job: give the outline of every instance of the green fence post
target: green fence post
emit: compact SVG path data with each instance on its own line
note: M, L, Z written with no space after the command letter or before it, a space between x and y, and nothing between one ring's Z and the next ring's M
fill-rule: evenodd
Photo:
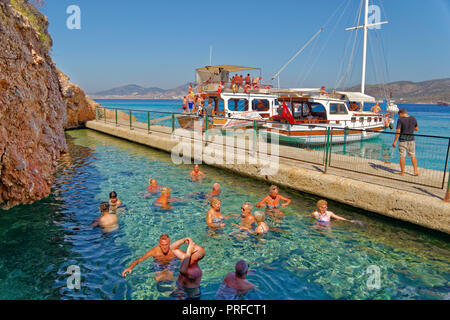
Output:
M128 110L130 111L129 116L130 114L130 130L132 130L132 110Z
M148 119L148 134L150 134L150 111L147 112L148 116L147 119L148 117L147 121Z
M118 124L117 111L117 109L115 109L115 119L116 127Z
M327 136L326 143L325 158L325 162L324 173L327 173L328 166L329 150L330 132L331 131L330 128L327 128Z
M172 114L172 133L174 133L175 129L175 116L173 112Z

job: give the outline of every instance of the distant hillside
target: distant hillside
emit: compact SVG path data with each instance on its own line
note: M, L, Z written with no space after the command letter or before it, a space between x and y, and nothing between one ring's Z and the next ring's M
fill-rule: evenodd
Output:
M384 99L384 91L383 86L386 90L388 96L391 89L393 93L393 99L398 103L416 103L435 104L440 101L445 102L450 102L450 78L439 79L420 82L400 81L382 85L370 85L366 86L366 93L379 99ZM349 91L360 91L360 86L356 86L351 88L343 89Z
M172 89L167 90L156 87L146 88L135 84L131 84L91 94L89 96L96 99L103 98L118 98L153 99L177 99L181 98L186 95L190 84L186 84Z

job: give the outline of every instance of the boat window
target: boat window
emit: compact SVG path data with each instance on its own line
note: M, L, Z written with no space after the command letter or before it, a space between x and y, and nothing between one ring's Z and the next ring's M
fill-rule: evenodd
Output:
M263 99L254 99L252 102L252 110L257 111L269 111L270 109L270 104L269 100Z
M331 104L330 105L330 114L347 114L347 110L344 104L341 104L333 103Z
M217 116L224 116L224 100L217 97L210 97L208 100L208 104L211 103L214 107L214 111L215 111Z
M231 99L229 100L228 101L228 110L231 111L248 111L248 100L246 99Z
M327 115L325 107L322 104L318 103L312 103L308 106L311 111L309 116L308 117L312 119L325 120L327 120Z
M352 117L351 120L352 123L355 123L356 121L356 117Z

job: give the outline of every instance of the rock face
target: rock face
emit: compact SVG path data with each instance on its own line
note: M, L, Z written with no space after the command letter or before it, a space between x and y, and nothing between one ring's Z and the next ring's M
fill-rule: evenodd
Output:
M67 120L65 126L66 129L72 129L76 128L83 127L86 121L93 120L95 117L95 107L101 105L86 97L85 92L81 88L69 82L69 77L65 75L65 74L58 70L59 81L60 85L60 89L66 106L67 116Z
M47 32L48 20L31 5L24 1L14 1L0 0L0 208L7 209L19 204L31 203L49 195L59 157L67 149L64 132L64 128L94 117L94 112L87 111L89 103L81 99L84 93L78 87L68 84L61 86L59 73L49 54L51 39ZM81 111L65 111L69 102L71 106L80 107Z

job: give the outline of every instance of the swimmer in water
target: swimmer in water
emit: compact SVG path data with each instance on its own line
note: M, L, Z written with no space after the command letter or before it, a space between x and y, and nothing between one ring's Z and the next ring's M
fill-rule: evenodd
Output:
M162 189L161 187L161 194L159 198L154 202L154 205L157 206L161 207L163 209L171 209L172 207L171 203L174 202L180 202L185 200L181 199L171 198L171 189L167 187L163 187Z
M190 243L188 242L192 240L189 238L185 238L178 240L171 244L169 236L165 234L160 237L158 246L154 247L143 256L135 261L126 269L122 272L122 276L125 277L132 273L133 268L138 264L142 262L151 257L155 258L154 259L153 267L155 272L155 280L158 282L165 282L173 280L173 273L175 269L178 260L174 259L181 255L182 252L178 253L177 251L180 246L185 243Z
M319 200L317 203L317 211L313 212L312 215L316 218L318 222L327 223L331 222L331 218L338 220L351 222L353 223L354 221L349 220L339 216L330 211L327 210L327 201L323 200Z
M94 220L91 224L92 227L96 227L100 226L105 232L111 232L117 229L118 227L118 219L117 215L113 214L110 213L110 207L109 203L105 202L100 204L100 211L102 215L101 217Z
M275 214L276 217L280 218L284 217L284 215L280 208L284 208L288 206L291 202L291 200L280 195L279 194L279 190L277 186L271 186L270 189L270 194L262 199L257 205L256 203L256 207L262 207L266 206L266 210L267 210L269 214ZM281 201L285 202L282 204L279 202Z
M172 293L173 295L182 297L188 300L196 300L200 299L201 293L200 289L200 285L202 277L202 271L198 263L205 255L205 249L201 246L195 243L191 240L187 243L189 244L186 253L177 248L176 254L178 258L182 261L179 272L179 276L177 282L180 291Z
M206 221L208 226L212 228L221 228L225 227L224 221L225 219L220 210L221 204L221 200L217 198L212 198L210 202L211 208L207 213Z
M193 171L190 172L190 178L194 181L198 181L202 179L206 176L206 174L199 170L199 165L195 165Z
M115 212L120 205L121 207L122 201L117 198L117 193L114 191L112 191L109 195L110 201L109 199L110 210Z
M158 185L157 180L155 179L150 179L149 182L149 186L145 189L149 192L153 194L155 194L159 192L162 187L163 186Z
M242 260L236 264L235 268L235 272L228 273L219 289L214 298L214 300L235 300L243 297L250 291L255 289L255 286L247 280L245 280L248 272L249 266L247 262Z
M241 221L240 225L234 224L232 224L239 227L243 227L246 229L251 229L257 226L256 221L256 220L254 216L252 214L253 205L251 203L247 202L242 205L241 210L241 214L234 214L226 216L225 219L229 219L231 217L240 217Z
M210 201L213 197L217 197L220 196L221 192L220 184L219 183L215 183L213 186L212 190L207 196L204 202L204 205Z

